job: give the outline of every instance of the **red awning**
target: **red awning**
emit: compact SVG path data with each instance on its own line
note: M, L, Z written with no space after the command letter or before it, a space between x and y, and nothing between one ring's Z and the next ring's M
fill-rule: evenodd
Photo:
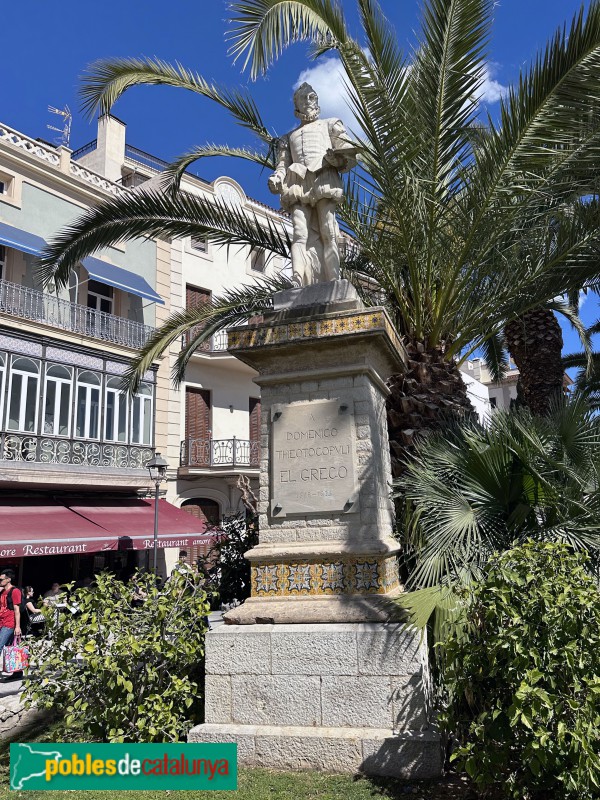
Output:
M89 553L112 550L143 550L153 547L154 527L154 500L137 500L77 501L61 503L48 499L0 498L0 558L15 558L27 556ZM159 500L159 547L191 547L216 538L214 533L206 533L206 523L175 507L163 500Z

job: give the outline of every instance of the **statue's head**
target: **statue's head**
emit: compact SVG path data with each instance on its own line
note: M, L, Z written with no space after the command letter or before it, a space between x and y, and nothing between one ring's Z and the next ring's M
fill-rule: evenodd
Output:
M310 84L303 82L293 94L295 116L304 122L311 122L319 118L320 110L318 103L318 95Z

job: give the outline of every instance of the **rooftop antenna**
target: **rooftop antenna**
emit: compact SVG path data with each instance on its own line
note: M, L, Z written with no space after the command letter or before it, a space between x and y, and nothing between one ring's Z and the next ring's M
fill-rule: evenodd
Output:
M59 144L68 148L70 141L72 118L72 114L67 104L63 109L59 109L52 106L48 106L48 111L62 117L64 121L63 127L62 128L47 124L47 128L50 130L56 131L61 134L60 137L56 137L55 141Z

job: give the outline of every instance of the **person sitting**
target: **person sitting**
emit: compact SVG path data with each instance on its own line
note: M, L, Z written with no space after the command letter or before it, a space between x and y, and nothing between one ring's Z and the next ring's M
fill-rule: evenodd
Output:
M59 582L54 582L51 587L51 589L45 592L43 596L45 605L49 605L56 602L57 597L60 592L61 586Z
M40 634L45 623L45 619L41 610L34 605L33 598L35 593L33 586L25 586L25 595L26 607L29 618L29 624L32 635L38 635Z

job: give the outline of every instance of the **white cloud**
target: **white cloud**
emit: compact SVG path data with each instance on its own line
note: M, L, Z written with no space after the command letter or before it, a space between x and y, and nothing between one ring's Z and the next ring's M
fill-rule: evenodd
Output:
M302 71L295 85L294 89L304 82L308 83L314 88L318 95L322 118L340 118L352 126L353 115L349 105L348 93L344 84L344 71L339 59L335 57L322 58L314 67Z
M352 128L353 116L349 106L348 93L344 84L344 71L340 61L337 57L328 57L319 61L315 66L302 71L294 87L295 90L303 81L308 83L317 91L322 118L336 117L345 120ZM477 99L478 103L492 104L497 102L507 93L508 88L493 78L499 66L494 63L489 63L484 70L482 84L477 93Z
M489 104L497 103L508 91L508 87L501 84L493 78L497 68L496 64L490 64L485 67L482 84L478 93L479 102L483 102Z

